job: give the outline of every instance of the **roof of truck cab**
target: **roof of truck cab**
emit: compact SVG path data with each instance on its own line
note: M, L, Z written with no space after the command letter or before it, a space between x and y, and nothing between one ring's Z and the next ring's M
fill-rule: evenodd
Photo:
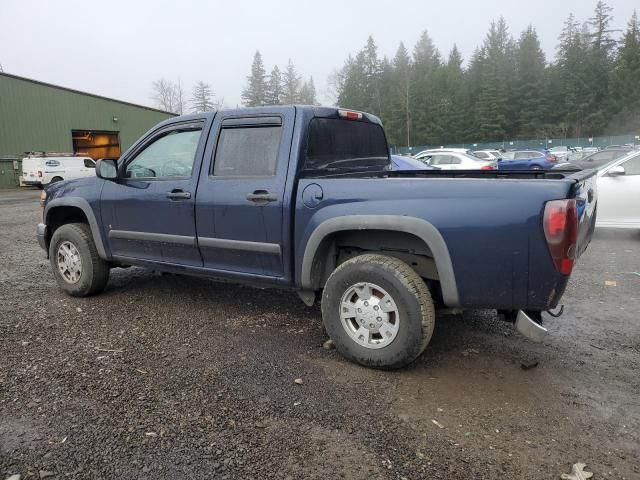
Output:
M233 109L224 109L213 112L196 113L183 115L165 120L155 127L171 124L209 119L218 113L229 115L240 115L244 116L253 114L257 115L275 113L282 111L294 109L298 111L310 112L317 116L329 116L336 113L340 110L346 110L361 113L370 121L381 124L380 119L371 113L337 107L292 104L290 105L279 105L237 108Z

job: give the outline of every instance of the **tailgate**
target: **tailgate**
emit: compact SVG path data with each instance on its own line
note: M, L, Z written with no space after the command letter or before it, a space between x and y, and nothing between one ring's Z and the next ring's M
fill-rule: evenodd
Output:
M595 227L597 208L597 172L594 168L577 172L566 177L575 181L572 191L576 198L578 218L578 232L575 258L577 259L586 249L591 240Z

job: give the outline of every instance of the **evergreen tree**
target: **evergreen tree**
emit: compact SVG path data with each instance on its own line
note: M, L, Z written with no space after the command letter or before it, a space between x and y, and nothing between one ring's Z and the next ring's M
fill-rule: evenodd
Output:
M316 105L317 103L316 95L316 91L313 79L311 76L308 81L304 82L302 87L300 91L300 103L307 105Z
M289 60L283 79L283 92L281 100L283 104L295 104L299 102L300 98L300 77L298 74L292 61Z
M415 144L435 144L440 143L441 132L436 114L436 107L439 97L434 88L437 70L441 68L441 59L439 54L427 32L425 30L414 47L413 58L411 101L413 107L412 128Z
M210 112L215 110L214 95L210 86L210 85L200 81L194 86L191 101L192 111L196 113Z
M616 43L611 35L616 31L609 28L611 22L613 18L609 13L613 10L602 1L598 1L594 12L594 16L589 19L588 25L591 27L586 36L589 43L589 47L586 64L589 68L589 75L584 77L587 89L586 115L584 121L588 133L593 135L604 130L609 121L610 115L609 104L609 79L613 63L612 58Z
M283 84L282 75L277 65L275 65L272 70L268 81L266 85L265 100L265 104L270 105L277 105L281 104L281 99L284 93L283 88Z
M251 68L251 75L247 77L247 85L243 91L241 96L243 104L248 107L264 105L266 102L266 75L263 62L262 57L259 51L256 51Z
M561 118L559 120L565 127L566 135L572 135L579 136L583 134L583 122L588 106L588 98L590 94L589 69L587 62L588 48L587 32L580 29L578 23L572 14L570 14L559 37L559 44L557 48L557 82L556 86L557 98L556 108L562 112Z
M513 50L513 41L509 34L505 20L501 17L497 22L492 22L488 33L485 39L482 50L484 54L480 61L484 64L480 80L481 89L476 106L480 137L486 140L501 141L514 133L512 121L515 113L512 102L514 96L510 88L510 84L515 68Z
M540 131L542 124L546 107L544 99L545 73L546 61L536 32L533 26L529 26L521 35L518 41L516 54L515 89L514 107L518 114L517 128L519 136L523 138L535 138Z
M611 98L613 99L613 109L616 113L613 122L614 131L640 131L640 26L636 10L634 11L623 37L618 53L612 78Z
M441 103L442 126L444 130L442 143L457 143L464 137L466 125L464 121L466 114L464 106L464 73L462 67L463 59L456 45L454 44L443 71L443 97Z
M411 133L410 126L412 106L410 96L411 92L412 70L412 66L411 59L407 50L403 43L400 43L393 60L389 68L390 71L389 88L384 88L389 101L388 116L386 123L389 138L389 142L395 145L411 146Z
M366 44L362 52L363 69L364 78L363 91L365 103L365 110L380 115L382 110L382 103L380 86L382 69L381 68L381 63L378 59L376 46L372 36L369 36Z
M366 103L364 99L364 86L365 82L364 77L364 54L360 51L355 58L349 55L339 75L341 80L338 95L338 105L344 107L357 110L366 110Z

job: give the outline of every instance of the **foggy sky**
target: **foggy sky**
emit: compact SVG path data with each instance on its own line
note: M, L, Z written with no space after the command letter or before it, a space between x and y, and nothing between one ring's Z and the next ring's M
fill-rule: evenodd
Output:
M329 100L324 94L327 77L333 69L340 67L348 54L357 52L365 43L369 34L373 35L381 55L393 56L401 40L411 52L422 31L426 29L445 58L455 42L467 61L476 46L482 42L492 19L504 16L515 38L530 23L536 27L548 60L552 59L563 22L571 11L580 22L590 18L596 0L546 0L524 1L513 0L421 1L337 0L207 1L203 0L161 1L112 0L107 2L67 1L0 0L0 63L6 72L97 94L151 106L151 82L162 77L181 81L189 99L192 85L199 80L208 82L227 108L237 106L256 48L262 52L267 72L276 64L283 70L290 57L304 78L313 76L320 101L325 103ZM628 0L608 0L608 4L614 8L614 28L625 29L636 2Z

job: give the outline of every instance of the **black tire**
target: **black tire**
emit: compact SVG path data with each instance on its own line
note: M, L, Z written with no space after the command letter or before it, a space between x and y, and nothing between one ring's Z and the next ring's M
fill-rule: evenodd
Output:
M53 273L60 288L70 296L83 297L92 295L103 291L107 284L109 276L109 264L99 256L88 225L83 223L73 223L63 225L54 231L49 248L49 255ZM69 242L78 250L81 263L81 269L79 278L74 284L66 280L58 268L58 250L63 242Z
M435 317L434 305L429 291L423 279L407 264L396 258L377 254L364 254L348 260L335 269L325 285L322 298L322 316L326 331L340 353L348 359L368 367L387 369L394 369L402 367L412 362L423 352L430 340L434 329ZM350 288L361 282L368 282L381 287L394 299L399 315L399 325L396 336L388 345L376 349L368 348L356 342L347 332L340 315L342 297Z
M538 165L533 165L531 168L531 170L542 170L542 167Z
M51 184L59 182L63 180L63 178L58 176L54 176L50 181L49 184Z

